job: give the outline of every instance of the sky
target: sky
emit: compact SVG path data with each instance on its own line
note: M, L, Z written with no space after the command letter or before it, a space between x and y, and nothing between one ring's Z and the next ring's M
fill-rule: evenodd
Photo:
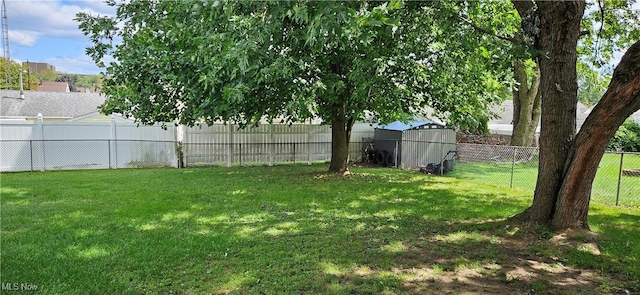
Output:
M8 23L10 56L12 60L19 62L31 61L48 63L56 67L57 72L80 74L99 74L101 70L94 63L85 53L85 48L90 45L88 37L84 36L78 27L78 23L73 20L77 12L84 11L94 14L109 15L115 15L115 9L107 5L101 0L6 0Z
M88 37L84 36L78 27L78 23L73 20L77 12L84 11L92 14L115 15L115 8L106 5L103 0L6 0L7 7L10 55L11 59L18 62L30 61L35 62L44 62L55 66L58 72L78 74L99 74L100 70L89 57L85 55L85 50L90 44ZM624 52L617 52L612 66L616 65ZM640 3L636 3L633 9L640 9Z

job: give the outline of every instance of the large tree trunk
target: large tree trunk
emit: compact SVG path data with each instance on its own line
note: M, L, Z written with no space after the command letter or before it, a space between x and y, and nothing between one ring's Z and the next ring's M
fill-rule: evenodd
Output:
M625 119L640 108L640 42L633 45L623 57L615 72L608 89L603 98L588 117L579 134L575 136L577 92L576 73L576 49L580 25L585 5L584 1L561 2L539 1L537 15L540 21L539 36L535 43L537 49L545 53L539 59L541 78L542 110L539 172L532 206L519 215L526 221L541 224L550 224L555 231L571 228L588 229L587 218L592 184L600 161L609 141ZM534 6L531 1L513 1L521 16Z
M535 47L544 53L539 59L541 78L540 90L542 95L540 153L540 162L538 172L538 177L532 205L522 215L527 221L542 224L549 224L553 218L558 193L562 184L565 163L576 129L577 79L576 69L577 55L577 43L580 36L580 26L585 6L584 1L561 2L557 1L537 1L538 11L533 15L540 18L539 33L535 42ZM519 6L518 2L514 0L514 5Z
M338 104L332 112L332 144L331 161L329 171L337 173L344 173L348 167L348 161L349 147L351 132L354 122L353 120L347 119L346 115L345 104Z
M559 192L552 225L554 229L575 228L588 228L587 217L592 186L599 163L606 149L607 145L619 127L626 119L640 108L640 40L630 47L615 70L607 91L586 120L576 138L573 144L566 161L566 170L561 188Z
M537 142L535 134L538 126L538 122L540 118L541 96L539 91L540 79L540 75L539 68L537 64L534 70L534 74L532 78L531 85L529 85L528 78L523 60L514 60L514 76L517 83L513 90L513 102L514 106L513 121L513 131L511 141L511 146L535 146Z

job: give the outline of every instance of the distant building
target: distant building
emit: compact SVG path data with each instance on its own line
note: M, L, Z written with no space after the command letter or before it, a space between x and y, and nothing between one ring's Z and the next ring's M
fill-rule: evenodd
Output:
M96 92L95 89L93 89L89 87L76 87L74 92L80 92L85 93Z
M69 84L66 82L59 82L41 81L39 86L38 91L45 92L70 92Z
M31 62L23 62L22 64L23 66L27 66L30 72L35 73L39 73L45 71L51 71L55 72L55 66L53 66L47 63Z
M491 110L498 115L498 118L493 119L488 122L488 127L491 134L497 134L511 136L513 131L513 126L514 106L512 100L505 100L501 105L493 106ZM583 124L590 112L590 111L585 105L580 102L578 102L576 106L576 126L578 131ZM540 120L535 133L540 134Z
M99 93L83 93L71 92L67 93L57 92L24 91L24 98L21 100L19 91L9 90L3 90L0 96L0 122L5 121L32 121L37 120L38 113L42 114L44 121L73 121L86 122L111 121L113 117L118 121L132 121L120 116L106 116L99 113L98 106L104 103L106 97Z

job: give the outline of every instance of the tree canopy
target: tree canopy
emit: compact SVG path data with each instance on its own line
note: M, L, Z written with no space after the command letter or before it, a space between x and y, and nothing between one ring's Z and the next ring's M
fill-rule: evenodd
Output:
M492 52L500 46L494 46L495 40L481 35L470 38L461 38L464 33L451 19L455 10L462 8L446 3L361 2L207 1L168 1L135 0L119 3L116 17L94 16L81 12L77 18L84 33L91 37L93 45L86 50L97 64L105 67L104 91L109 98L101 108L104 113L119 112L146 124L175 121L191 126L197 122L231 121L247 126L265 119L283 118L288 122L296 122L317 116L340 132L333 135L333 154L348 142L351 125L371 113L379 121L389 121L409 113L419 113L429 106L458 125L476 128L490 116L485 105L499 98L495 93L502 89L502 72ZM332 171L345 170L346 153L332 160ZM107 64L102 62L109 53L116 61ZM113 46L113 40L122 42Z
M52 70L44 70L38 73L34 73L37 79L44 81L46 81L55 82L59 75L59 74Z
M19 63L8 60L5 58L0 58L0 76L2 80L0 84L0 89L13 89L15 90L20 89L20 71L23 70L23 90L37 90L39 86L38 79L33 75L29 75L26 71L26 67L20 65ZM9 86L8 82L8 78L10 77L11 84Z

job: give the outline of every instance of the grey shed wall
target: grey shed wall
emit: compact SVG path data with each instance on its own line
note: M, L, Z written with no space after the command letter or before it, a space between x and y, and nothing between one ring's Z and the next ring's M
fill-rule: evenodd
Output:
M427 128L402 131L379 129L375 129L373 142L375 150L384 150L394 154L397 142L398 152L397 157L398 167L405 169L425 166L429 163L440 163L449 151L456 149L456 134L454 130L443 128ZM448 159L454 157L451 154Z
M420 167L425 166L429 163L440 163L450 150L456 150L456 132L451 129L420 129L416 130L407 130L403 134L399 168L406 169L413 167ZM453 154L446 158L451 159Z

